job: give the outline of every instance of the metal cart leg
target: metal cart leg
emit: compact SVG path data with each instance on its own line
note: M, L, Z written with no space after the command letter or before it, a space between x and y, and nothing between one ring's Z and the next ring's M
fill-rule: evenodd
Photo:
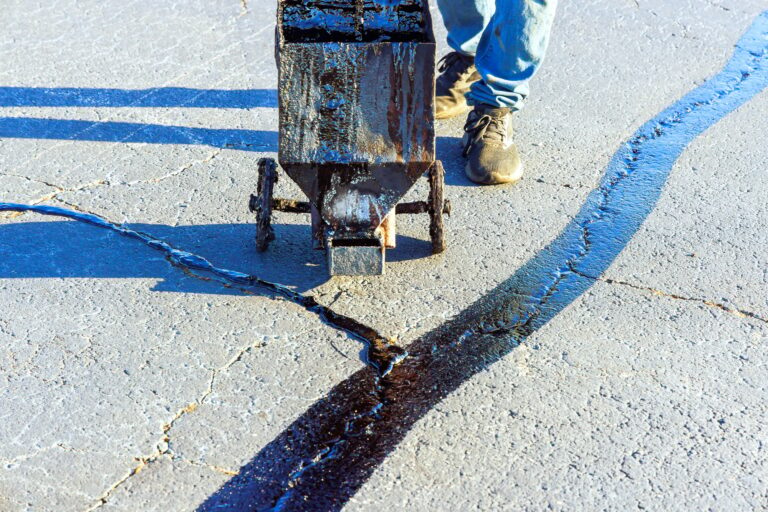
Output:
M433 254L438 254L444 252L446 248L444 229L443 214L447 205L448 214L450 209L449 203L444 202L444 180L445 172L441 161L437 160L431 167L429 173L430 192L428 201L430 220L430 235L432 243L432 250Z
M256 247L259 252L265 251L271 241L275 239L274 231L271 225L272 202L274 186L278 179L278 166L274 159L268 158L261 158L258 164L258 171L257 194L251 196L249 203L249 208L251 212L256 214Z

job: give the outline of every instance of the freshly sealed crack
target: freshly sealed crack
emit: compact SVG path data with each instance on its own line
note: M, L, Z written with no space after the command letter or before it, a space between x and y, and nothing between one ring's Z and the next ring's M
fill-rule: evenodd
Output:
M298 510L310 507L319 510L339 511L423 416L466 381L506 355L590 288L596 281L588 276L599 276L608 268L652 211L673 166L682 152L697 136L768 86L768 11L760 16L741 40L725 69L644 125L613 157L598 188L592 191L582 209L553 242L523 266L514 275L449 322L416 340L408 348L409 355L384 376L365 368L336 386L255 456L227 484L201 504L199 511L228 510Z

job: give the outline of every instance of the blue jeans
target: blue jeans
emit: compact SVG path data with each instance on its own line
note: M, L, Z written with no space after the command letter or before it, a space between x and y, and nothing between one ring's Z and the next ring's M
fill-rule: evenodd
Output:
M474 55L476 67L484 80L474 84L467 96L469 104L481 103L519 110L529 91L528 82L540 66L546 50L558 0L438 0L438 5L448 32L448 43L454 50L466 55Z

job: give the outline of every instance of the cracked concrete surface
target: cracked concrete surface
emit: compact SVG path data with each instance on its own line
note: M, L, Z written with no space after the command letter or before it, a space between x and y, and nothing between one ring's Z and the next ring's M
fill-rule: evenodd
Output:
M735 308L725 304L706 299L694 297L687 297L662 291L654 288L641 286L626 282L612 279L599 279L609 284L616 284L650 292L654 295L680 300L699 303L711 307L719 309L740 318L749 318L761 321L768 324L768 319L762 317L753 312Z
M768 164L768 146L761 138L755 140L758 128L754 123L768 112L768 93L764 92L695 141L680 160L666 187L666 198L607 274L608 278L628 281L690 297L697 297L723 304L730 309L750 312L763 319L768 318L768 251L765 222L768 218L768 181L764 178Z
M476 377L425 417L344 510L380 510L383 506L405 510L627 510L764 510L768 463L764 418L766 413L765 392L766 327L757 321L737 319L723 312L630 289L600 283L501 362Z
M765 348L768 338L766 192L768 94L762 93L697 139L677 163L654 214L594 288L504 360L474 378L427 415L349 504L349 510L377 510L384 506L415 510L573 509L758 510L767 503ZM438 149L448 169L448 193L455 207L448 224L450 252L429 258L426 220L416 217L399 221L401 239L384 278L326 280L322 254L309 250L309 229L304 216L276 215L278 242L264 255L254 254L247 197L255 185L255 161L276 149L277 112L269 101L251 108L110 106L109 97L94 106L0 106L0 201L47 204L92 212L209 259L214 265L256 275L314 296L405 345L449 319L505 279L558 235L595 185L614 151L645 121L719 70L746 27L766 5L759 1L563 1L548 62L534 84L531 101L515 122L529 174L516 188L476 189L462 177L457 142L462 120L440 123ZM361 345L290 302L249 295L181 272L144 244L89 225L30 214L0 217L0 380L0 510L193 510L329 389L363 366ZM254 9L253 2L161 4L130 0L117 7L94 2L33 6L19 0L4 6L7 30L0 38L0 86L141 89L169 87L231 90L274 89L276 77L272 60L273 4ZM63 141L40 129L41 119L71 139ZM279 194L299 196L289 180L280 180ZM421 200L427 189L421 182L408 197ZM24 129L6 119L32 119Z
M48 230L25 229L29 237L14 246L13 254L3 251L3 261L20 269L26 261L51 259L49 264L62 273L58 287L44 279L25 279L26 285L10 287L8 279L2 281L5 306L20 311L55 310L65 317L54 321L20 315L3 326L12 341L5 346L6 383L3 398L3 459L29 454L28 448L59 442L84 450L96 444L96 455L112 460L112 464L88 466L77 478L88 483L85 501L97 504L106 493L166 454L175 454L174 431L181 421L218 397L218 378L247 360L250 366L249 405L240 412L246 416L269 410L269 417L260 418L265 430L275 421L279 433L282 414L301 411L306 403L362 364L356 359L339 359L328 341L353 352L360 346L315 321L308 322L302 309L266 299L221 294L221 286L182 274L143 244L78 223L55 222L70 231L50 240ZM43 470L32 456L6 468L8 476L27 474L27 481L15 479L13 488L0 487L9 498L56 503L65 508L72 507L67 465ZM265 369L284 365L287 371L280 373L279 389L287 395L270 397L267 392L252 394L259 372L267 382L277 378ZM98 258L87 268L87 274L114 276L106 279L64 279L68 272L82 264L82 250ZM340 370L308 378L299 377L302 365L328 365ZM133 271L138 262L143 279L120 280L121 270ZM182 458L200 463L201 467L224 465L208 462L206 454ZM40 494L36 487L51 480L51 492ZM76 457L67 452L46 462L53 463ZM16 222L32 226L40 223L26 217ZM235 470L244 460L228 460ZM260 310L255 303L263 301L267 310ZM90 464L88 457L81 457L80 464ZM153 286L166 292L151 293ZM22 404L16 401L21 395L27 398ZM323 361L332 352L334 361ZM240 301L248 307L234 306Z

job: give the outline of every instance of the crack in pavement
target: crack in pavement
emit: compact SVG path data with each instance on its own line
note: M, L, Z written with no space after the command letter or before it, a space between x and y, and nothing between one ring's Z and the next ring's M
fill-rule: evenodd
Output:
M195 401L180 409L170 421L163 425L161 440L156 445L155 452L145 456L133 457L139 464L132 468L129 472L114 483L100 496L94 504L87 508L85 512L91 512L100 508L108 502L111 496L131 479L149 466L166 456L171 460L179 460L198 467L204 467L213 471L231 476L237 475L238 471L225 468L205 463L201 461L191 460L176 454L171 447L171 437L170 433L176 422L186 415L195 412L210 392L210 387L203 398Z
M546 181L542 178L537 178L533 180L537 183L544 184L549 186L565 188L570 189L580 189L593 188L588 185L579 183L574 184L568 183L557 183Z
M36 205L0 202L0 212L32 212L44 215L62 217L114 231L128 238L140 241L151 248L165 253L168 262L191 276L200 279L216 282L226 287L251 295L264 296L266 291L290 301L316 316L326 325L345 333L352 338L363 343L366 348L365 362L384 375L407 354L401 348L369 326L365 325L350 317L337 313L328 307L320 304L314 296L302 294L285 285L264 280L257 276L214 266L211 262L201 256L175 248L168 243L143 232L137 231L85 210L71 203L57 199L75 209L73 210L47 205Z
M0 172L0 176L3 176L19 178L34 183L42 184L49 187L57 189L64 188L60 186L47 181L31 178L27 176L16 174L10 173Z
M212 471L223 474L229 476L236 476L238 473L238 471L223 467L206 463L199 461L195 460L187 459L181 456L175 455L171 460L178 460L196 467L201 467L206 468Z
M133 186L139 184L156 184L166 180L180 175L198 165L205 165L218 157L223 151L223 149L218 149L211 151L204 159L195 160L184 165L175 171L166 174L156 178L149 178L141 180L136 180L128 182L121 182L116 185L121 186Z
M64 193L72 193L101 187L102 186L125 186L129 187L141 184L156 184L180 175L199 165L204 165L209 163L220 155L224 149L217 149L210 152L205 158L196 160L185 164L175 171L166 174L159 177L133 181L113 183L105 179L96 180L92 182L71 187L65 187L45 181L31 178L21 175L2 173L0 175L21 178L31 182L42 184L55 189L55 191L40 197L28 204L36 205L48 202L55 199L59 199L58 196ZM15 212L7 212L0 214L0 218L17 218L25 214L25 212L17 211Z
M58 198L59 194L71 192L77 192L99 187L105 185L109 185L109 182L105 180L96 180L92 182L83 184L68 188L45 181L33 179L25 176L10 174L4 174L2 175L22 178L31 182L43 184L47 186L55 189L55 191L40 197L31 202L32 205L38 205ZM0 218L4 218L8 219L17 218L25 214L23 212L8 212L0 213Z
M171 446L171 431L177 422L187 415L195 412L199 407L205 403L209 396L213 393L217 376L238 362L253 349L262 347L263 343L255 342L240 350L223 366L211 370L211 376L206 389L199 398L191 402L177 411L173 418L164 424L162 428L162 438L156 445L155 453L133 458L140 463L108 488L86 512L90 512L99 508L107 503L114 492L120 488L133 477L155 462L166 456L173 460L180 460L195 466L204 467L229 476L237 475L238 471L208 464L201 461L187 459L175 453Z
M0 459L0 464L9 468L11 466L19 464L38 456L39 455L46 452L57 449L68 452L88 454L88 451L75 448L62 442L57 442L50 445L25 454L19 455L10 459Z
M708 299L694 297L690 297L668 292L651 287L640 285L625 281L609 278L597 277L580 273L583 277L613 285L625 286L633 289L650 293L655 296L690 302L699 303L722 311L742 319L753 319L768 324L768 318L760 316L759 314L746 310Z

